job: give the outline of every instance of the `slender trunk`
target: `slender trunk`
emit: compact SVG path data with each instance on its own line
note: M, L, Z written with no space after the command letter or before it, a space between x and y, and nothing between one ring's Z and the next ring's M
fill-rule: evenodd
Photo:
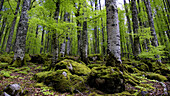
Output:
M104 31L105 29L103 28L105 28L103 24L104 22L103 23L103 18L101 18L101 20L102 24L101 22L102 30L102 54L105 55L105 49L106 49L104 44L105 42ZM99 0L100 9L101 11L101 0Z
M4 52L4 48L6 40L7 35L9 30L9 25L7 25L5 32L5 33L3 41L1 48L2 52Z
M94 46L95 53L99 53L99 49L98 42L99 42L98 40L98 36L97 32L98 34L97 30L98 32L97 27L97 21L94 21L95 26L94 29L94 35L95 39ZM97 0L95 0L95 10L98 10L98 7L97 9L98 5ZM96 14L95 13L95 15L96 15Z
M2 35L3 35L6 24L7 19L8 18L4 17L2 22L2 26L0 32L0 47L1 45Z
M39 26L37 23L36 32L36 37L35 38L39 37L38 36L38 32Z
M3 6L4 0L1 0L0 7L0 13L1 11ZM1 13L0 15L0 21L1 19Z
M155 30L154 23L152 15L151 5L150 4L150 0L144 0L145 6L146 6L146 10L148 15L149 24L151 28L150 30L151 32L151 36L153 36L153 38L151 38L151 42L152 46L153 46L157 47L158 45L158 41L157 36ZM158 62L161 62L161 60L158 60ZM159 58L159 56L155 56L158 58Z
M119 24L118 21L118 11L116 3L116 0L105 0L106 11L107 15L107 34L108 38L107 39L108 47L107 51L108 57L106 65L109 66L120 66L121 62L122 63L121 59L121 55L120 40Z
M83 30L81 36L81 40L79 41L81 41L80 54L81 52L80 56L82 61L86 64L88 64L88 53L87 55L88 49L88 40L87 27L87 17L84 17L83 26ZM83 11L83 12L86 12L84 8ZM85 13L82 14L84 15ZM86 5L85 6L86 8Z
M28 27L28 16L27 11L28 11L30 6L31 0L24 0L23 2L21 14L18 26L16 37L15 49L14 54L14 61L15 59L17 63L19 57L19 60L23 61L25 55L25 51L26 39ZM22 65L26 62L22 62L21 66Z
M139 42L138 29L138 17L136 5L136 0L131 0L131 6L132 14L133 28L133 32L135 33L134 40L134 47L133 45L134 50L133 53L136 59L138 56L139 53L140 55L140 46Z
M80 45L81 41L80 43L81 33L81 23L77 18L77 32L78 46L78 50L77 54L80 55ZM76 12L75 16L78 17L80 16L80 7L81 3L78 4L77 13Z
M10 51L10 49L12 41L13 35L15 28L16 21L18 12L19 10L20 0L18 0L16 9L14 14L14 18L12 24L9 35L6 48L6 52L9 53Z
M128 13L128 9L127 5L126 0L124 0L124 3L126 15L128 27L128 32L130 35L129 36L132 50L133 53L134 51L133 45L134 47L132 35L131 24L130 18L128 14L129 12Z
M40 53L42 53L44 45L44 38L45 26L43 26L43 28L41 40L41 46Z

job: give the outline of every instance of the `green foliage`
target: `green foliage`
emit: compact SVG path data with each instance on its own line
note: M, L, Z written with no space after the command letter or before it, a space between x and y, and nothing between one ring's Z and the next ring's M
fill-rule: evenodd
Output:
M146 51L141 52L138 56L141 58L149 58L155 60L162 59L160 58L165 58L164 53L165 51L164 50L165 46L159 46L157 47L151 46L149 47L150 49L148 52ZM159 55L160 57L159 58L155 57Z
M5 70L1 70L0 72L4 77L8 77L12 78L12 76L10 74L13 72Z

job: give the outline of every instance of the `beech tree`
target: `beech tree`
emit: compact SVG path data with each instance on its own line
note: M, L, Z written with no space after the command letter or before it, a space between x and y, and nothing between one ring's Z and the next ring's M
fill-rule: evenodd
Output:
M16 38L15 49L14 54L14 58L15 62L14 60L14 65L16 64L20 66L24 64L25 63L24 60L25 52L26 38L28 27L28 16L27 12L29 9L31 2L31 0L24 0L23 2L21 14L18 26Z
M105 4L107 13L107 36L108 50L107 48L108 59L106 65L109 66L116 66L116 64L118 64L122 63L121 58L120 42L119 24L118 21L118 11L116 3L116 0L105 0Z

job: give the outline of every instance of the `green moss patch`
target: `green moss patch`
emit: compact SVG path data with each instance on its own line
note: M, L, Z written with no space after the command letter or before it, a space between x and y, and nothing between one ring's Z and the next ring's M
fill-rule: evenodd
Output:
M89 77L88 79L88 83L90 86L102 91L108 93L112 93L121 92L125 90L124 79L122 74L119 70L119 69L115 67L111 67L101 66L100 67L96 67L92 68L92 72L91 72Z
M167 81L167 78L165 76L155 73L147 73L147 76L146 77L150 79L154 79L160 81Z
M87 75L91 72L90 68L88 68L85 64L76 62L76 61L71 60L67 59L64 59L64 60L56 64L54 68L50 69L53 70L55 70L53 71L60 69L65 69L69 70L72 74L81 75Z
M6 68L10 65L8 63L4 63L0 62L0 68Z

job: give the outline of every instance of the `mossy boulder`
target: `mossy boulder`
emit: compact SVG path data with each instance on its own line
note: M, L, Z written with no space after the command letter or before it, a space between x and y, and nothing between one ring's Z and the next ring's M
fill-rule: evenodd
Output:
M60 69L65 69L69 70L72 74L81 75L86 75L90 74L91 70L91 69L87 67L84 63L79 63L75 61L67 59L65 59L59 62L60 63L55 64L55 67L50 70L55 70L53 71Z
M167 78L165 76L155 73L147 73L146 77L150 79L152 79L160 81L167 81Z
M51 87L52 87L56 90L60 92L72 92L76 89L80 89L79 90L83 89L85 85L84 86L84 81L82 77L81 79L81 77L77 75L73 75L66 69L62 69L60 70L52 71L48 71L37 73L34 75L34 79L38 81L39 82L45 82L43 83Z
M96 67L92 68L92 72L91 72L89 77L88 79L88 83L90 86L102 91L106 93L117 93L121 92L125 90L124 78L122 73L120 72L118 68L114 67L113 67L99 66L101 67Z
M91 61L98 61L96 60L100 61L103 61L103 58L101 54L90 54L92 55L88 55L88 59Z
M12 58L8 55L1 55L0 57L0 61L3 62L10 64L12 62Z

